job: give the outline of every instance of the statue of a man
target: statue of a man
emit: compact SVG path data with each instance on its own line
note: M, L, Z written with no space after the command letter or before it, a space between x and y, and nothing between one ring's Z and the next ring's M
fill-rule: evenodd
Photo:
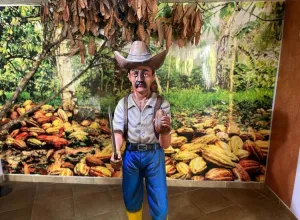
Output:
M140 41L134 41L131 47L128 57L124 58L120 53L115 52L115 57L119 65L128 70L128 76L133 88L133 92L127 96L120 100L115 110L113 124L117 150L118 160L114 160L114 152L111 158L112 166L116 169L123 168L123 180L122 184L123 192L123 196L129 220L142 220L142 210L144 183L142 179L145 179L148 201L152 218L156 220L167 220L168 208L165 162L165 157L163 148L169 147L171 139L170 135L171 127L170 123L171 119L169 103L156 93L151 91L151 85L155 79L155 72L163 63L168 51L164 51L152 57L149 49L145 43ZM160 125L154 126L157 111L164 112L163 116L159 118ZM126 141L126 149L122 159L120 151L124 138Z

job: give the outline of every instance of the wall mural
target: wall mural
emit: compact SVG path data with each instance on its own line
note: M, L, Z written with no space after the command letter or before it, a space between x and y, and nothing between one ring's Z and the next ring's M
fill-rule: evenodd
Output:
M167 178L198 181L207 180L230 181L264 181L265 169L268 153L270 134L270 128L273 100L281 44L284 8L284 2L262 2L237 3L223 2L200 4L203 23L200 42L198 46L186 44L183 48L180 42L173 42L164 65L157 72L157 79L152 89L163 95L171 103L172 121L172 135L171 146L165 150ZM28 117L10 129L9 134L1 135L0 144L0 156L4 172L15 174L29 174L75 176L122 177L122 172L113 170L108 162L112 151L107 111L108 107L114 108L118 100L130 92L130 87L126 71L117 68L110 49L102 48L107 58L96 68L90 69L76 82L59 96L52 99ZM42 27L38 19L27 19L27 17L36 17L39 7L21 6L23 7L0 7L0 23L1 27L0 38L0 106L5 104L12 95L20 80L31 64L30 60L42 47ZM6 117L1 119L1 126L32 108L71 81L84 67L80 62L80 56L71 57L57 54L44 60L41 66ZM159 3L159 14L167 15L172 8L172 3ZM151 39L150 48L154 54L162 50L157 44L155 39ZM58 53L63 54L67 51L68 43L59 46ZM96 43L100 45L104 40L98 39ZM125 52L129 45L125 45Z

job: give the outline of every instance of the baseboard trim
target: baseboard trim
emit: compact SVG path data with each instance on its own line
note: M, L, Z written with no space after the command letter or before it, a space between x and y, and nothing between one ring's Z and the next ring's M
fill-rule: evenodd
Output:
M265 189L264 187L266 194L267 192L267 197L269 198L276 203L279 207L283 209L284 213L292 220L298 220L298 219L292 212L288 206L277 196L275 192L266 185L265 184Z
M4 177L5 181L16 182L43 182L62 183L85 184L95 184L118 185L122 185L122 179L120 178L91 177L65 176L45 176L39 175L9 174L5 174ZM175 180L167 179L167 186L188 187L192 187L215 188L233 188L256 189L264 189L264 183L254 182L227 181L204 181L182 180Z

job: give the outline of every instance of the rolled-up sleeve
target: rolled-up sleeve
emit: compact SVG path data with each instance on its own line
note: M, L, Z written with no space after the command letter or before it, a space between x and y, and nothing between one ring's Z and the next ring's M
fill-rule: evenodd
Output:
M124 98L122 98L118 103L115 110L114 114L113 125L114 131L121 131L123 134L124 130Z

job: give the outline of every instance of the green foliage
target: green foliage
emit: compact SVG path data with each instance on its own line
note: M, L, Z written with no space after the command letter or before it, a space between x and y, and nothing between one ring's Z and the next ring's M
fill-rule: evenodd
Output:
M4 91L9 93L7 97L15 90L21 80L25 75L28 70L32 67L33 61L41 50L43 40L42 31L42 27L39 16L39 7L25 6L21 6L19 7L0 7L0 86ZM33 101L38 101L45 98L46 93L51 94L55 89L56 84L55 69L55 60L50 58L44 60L35 74L21 95L20 99L22 100L28 93Z
M171 103L171 107L173 111L180 111L185 109L192 110L203 110L206 108L217 105L223 106L227 109L229 102L229 95L230 93L226 90L218 90L214 92L205 92L200 89L184 89L180 90L173 90L169 93L164 95L167 100ZM273 95L273 90L267 89L250 89L250 90L238 92L234 92L233 95L234 102L239 103L245 101L257 105L257 107L271 108Z

